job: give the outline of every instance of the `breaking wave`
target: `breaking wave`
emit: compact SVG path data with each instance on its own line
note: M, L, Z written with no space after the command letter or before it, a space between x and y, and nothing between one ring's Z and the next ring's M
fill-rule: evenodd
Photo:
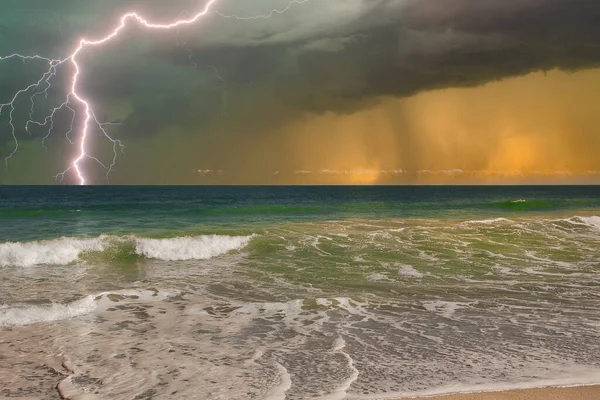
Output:
M598 230L600 230L600 216L585 216L587 217L578 216L562 220L574 225L581 225Z
M67 265L77 261L84 257L98 254L114 259L138 256L166 261L183 260L206 260L245 247L254 236L238 236L216 235L191 236L159 239L142 238L131 236L120 237L104 235L96 238L87 239L67 237L57 239L31 242L9 242L0 244L0 266L10 266L25 267L37 265Z
M28 266L46 264L61 265L65 265L75 261L79 258L80 254L88 252L100 252L105 250L109 243L106 237L101 236L97 238L91 239L61 238L52 240L31 242L10 242L0 244L0 266Z
M150 258L168 261L195 260L209 259L226 253L233 250L238 250L246 246L253 236L223 236L213 235L211 236L185 237L181 237L169 239L152 239L136 238L136 254Z

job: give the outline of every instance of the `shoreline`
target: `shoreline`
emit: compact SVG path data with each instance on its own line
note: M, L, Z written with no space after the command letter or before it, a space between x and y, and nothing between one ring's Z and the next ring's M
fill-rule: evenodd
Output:
M600 399L600 384L591 384L591 385L547 387L520 389L515 389L484 392L457 393L451 394L397 398L394 400L420 399L443 400L575 400Z

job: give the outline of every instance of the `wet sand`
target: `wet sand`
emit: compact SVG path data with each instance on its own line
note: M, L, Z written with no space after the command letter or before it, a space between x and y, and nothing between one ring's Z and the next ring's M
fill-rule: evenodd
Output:
M589 400L600 399L600 386L584 386L580 387L558 388L529 389L527 390L516 390L501 392L483 393L461 394L433 397L430 399L437 400Z

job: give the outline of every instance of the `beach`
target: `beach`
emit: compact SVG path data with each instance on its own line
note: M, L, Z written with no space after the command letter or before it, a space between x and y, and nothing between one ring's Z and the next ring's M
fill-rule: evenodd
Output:
M546 388L508 391L484 393L459 394L435 397L430 398L433 400L591 400L600 399L600 386L582 386L578 387L556 388Z
M3 188L0 206L0 383L0 397L53 398L59 389L67 398L120 399L174 399L363 400L538 387L600 384L599 326L600 288L600 188L571 187L126 187L40 188ZM527 399L597 400L597 387L463 395L446 398L454 400Z

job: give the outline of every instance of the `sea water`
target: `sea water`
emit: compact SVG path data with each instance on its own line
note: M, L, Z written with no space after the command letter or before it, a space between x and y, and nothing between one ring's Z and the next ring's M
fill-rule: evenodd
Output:
M0 187L0 380L3 384L0 395L47 399L64 397L84 399L374 399L509 388L600 383L600 187Z

